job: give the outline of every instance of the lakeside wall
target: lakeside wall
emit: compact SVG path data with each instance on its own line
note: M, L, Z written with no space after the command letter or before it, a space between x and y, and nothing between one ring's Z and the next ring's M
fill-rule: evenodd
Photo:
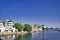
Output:
M0 33L0 35L15 35L16 34L20 35L24 35L29 32L25 31L22 31L24 32L6 32Z

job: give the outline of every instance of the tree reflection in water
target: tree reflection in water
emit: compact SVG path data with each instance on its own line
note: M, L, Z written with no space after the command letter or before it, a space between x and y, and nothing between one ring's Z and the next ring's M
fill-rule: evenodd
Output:
M25 35L18 35L18 37L15 37L15 40L31 40L32 34L33 33L28 33Z

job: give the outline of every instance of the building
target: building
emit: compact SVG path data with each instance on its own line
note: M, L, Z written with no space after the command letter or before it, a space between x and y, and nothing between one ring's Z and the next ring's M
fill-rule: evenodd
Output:
M7 19L3 22L0 22L0 32L5 32L3 31L7 32L13 32L17 31L17 29L13 27L14 23L12 20ZM4 29L5 30L3 30L3 29Z
M32 31L35 32L42 31L42 27L36 24L32 27Z
M36 32L38 31L38 25L36 24L35 23L32 29L35 33Z
M42 31L42 28L39 24L38 29L40 31Z
M7 32L13 31L13 27L14 23L12 20L6 19L5 22L5 31L9 31Z
M5 28L4 27L3 22L0 22L0 32L4 32Z

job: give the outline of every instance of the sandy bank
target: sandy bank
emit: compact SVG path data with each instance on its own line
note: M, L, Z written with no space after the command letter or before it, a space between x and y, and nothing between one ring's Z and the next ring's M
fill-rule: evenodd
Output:
M25 31L22 31L24 32L4 32L0 34L1 35L15 35L16 34L20 35L24 35L29 32Z

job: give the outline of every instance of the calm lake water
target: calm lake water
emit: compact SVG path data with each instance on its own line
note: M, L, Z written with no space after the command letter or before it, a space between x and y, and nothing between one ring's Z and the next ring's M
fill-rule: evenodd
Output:
M60 40L60 32L58 31L50 31L52 30L48 31L41 32L33 33L29 33L23 36L24 35L16 35L4 36L0 36L0 38L4 39L5 40Z

